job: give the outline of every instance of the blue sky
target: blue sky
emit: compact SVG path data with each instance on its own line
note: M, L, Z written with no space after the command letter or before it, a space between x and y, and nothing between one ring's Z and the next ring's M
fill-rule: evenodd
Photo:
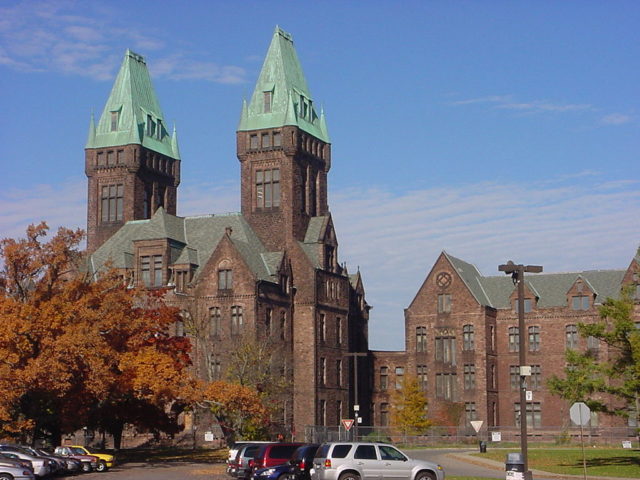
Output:
M0 237L19 237L29 223L45 220L52 226L86 226L86 183L83 151L91 112L101 113L126 47L145 56L166 119L177 126L183 163L178 210L181 215L239 211L239 165L235 155L235 135L242 99L250 96L276 24L291 33L314 100L324 107L332 143L333 160L329 178L329 200L340 244L340 258L352 272L361 268L371 312L370 342L373 349L403 349L403 314L442 249L477 266L484 275L497 275L497 265L511 259L519 263L540 264L549 272L627 267L640 243L638 154L640 150L640 3L633 1L304 1L15 1L0 1L0 154Z

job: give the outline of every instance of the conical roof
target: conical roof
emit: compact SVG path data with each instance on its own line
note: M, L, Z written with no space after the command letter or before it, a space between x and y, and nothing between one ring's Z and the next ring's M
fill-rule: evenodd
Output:
M317 113L293 44L293 39L291 35L278 27L276 28L249 105L243 104L242 114L238 131L245 131L270 128L276 128L289 125L295 126L323 141L329 143L329 138L324 120Z
M153 87L146 63L142 56L127 49L123 61L97 126L91 122L86 148L100 148L133 144L138 144L175 159L179 159L177 143L169 132Z

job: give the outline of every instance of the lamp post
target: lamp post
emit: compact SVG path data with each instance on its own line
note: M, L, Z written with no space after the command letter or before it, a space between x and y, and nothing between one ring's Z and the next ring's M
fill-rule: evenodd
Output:
M532 474L528 468L527 419L526 396L526 376L530 375L530 370L526 365L526 352L525 325L524 272L539 273L543 270L542 266L515 264L511 260L506 263L498 266L498 270L512 276L513 281L518 287L518 323L519 345L519 363L520 385L520 416L521 438L521 449L524 471L524 479L528 480L532 479Z
M358 357L364 357L368 354L364 352L353 352L351 353L345 353L344 356L353 357L354 361L354 440L357 441L358 429L359 406L358 399L358 372L357 361Z

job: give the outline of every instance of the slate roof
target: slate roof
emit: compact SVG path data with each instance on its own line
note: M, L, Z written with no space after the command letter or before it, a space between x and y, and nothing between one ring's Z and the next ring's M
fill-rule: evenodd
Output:
M92 273L96 273L109 259L115 268L132 268L134 264L134 241L147 240L168 239L171 249L171 264L191 263L196 268L194 278L198 276L202 268L207 262L228 228L232 228L231 240L250 269L258 279L272 281L282 258L282 252L268 252L241 214L215 215L180 217L168 214L160 207L151 219L129 221L90 256L89 266Z
M525 277L526 284L538 297L538 307L545 308L566 306L567 302L566 294L580 277L596 294L595 303L602 303L608 298L618 298L622 281L625 274L625 270L592 270L579 272L540 274L532 274ZM482 276L475 266L443 252L477 301L482 305L490 306L499 309L511 309L510 297L515 288L510 276L506 275L486 277Z

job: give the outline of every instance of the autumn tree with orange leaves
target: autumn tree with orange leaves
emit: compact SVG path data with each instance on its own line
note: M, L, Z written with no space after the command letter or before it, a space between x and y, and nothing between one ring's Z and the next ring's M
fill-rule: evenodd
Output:
M117 449L124 424L132 424L145 429L169 431L176 428L174 418L166 406L183 397L182 391L193 387L188 372L190 343L186 338L171 336L169 328L178 318L178 311L165 305L161 294L127 288L116 271L105 272L98 278L90 278L81 271L82 259L78 247L84 232L62 228L48 241L43 241L49 230L45 223L28 227L26 239L5 239L0 242L0 256L4 265L0 275L0 436L12 436L24 442L48 435L53 443L59 442L62 435L86 426L100 428L113 435Z

